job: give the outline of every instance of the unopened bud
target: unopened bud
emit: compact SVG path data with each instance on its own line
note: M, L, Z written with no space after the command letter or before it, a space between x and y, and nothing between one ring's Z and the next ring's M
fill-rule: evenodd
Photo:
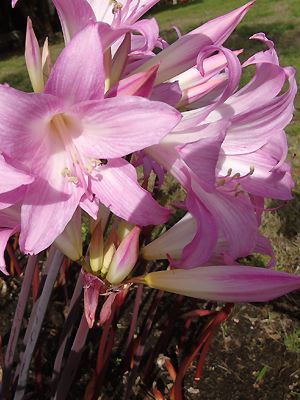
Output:
M117 284L123 281L129 274L131 272L137 261L139 252L139 236L141 229L137 226L132 229L122 241L120 245L117 249L112 259L106 279L113 284Z
M112 242L109 243L109 244L105 246L103 260L101 272L101 276L105 277L105 276L107 273L110 266L110 264L114 255L116 251L116 247L114 243Z
M103 234L101 223L101 220L94 229L91 238L89 255L90 253L90 264L92 271L96 274L101 270L103 262L104 245Z
M26 37L25 48L25 59L28 72L30 79L34 92L38 93L43 91L44 87L44 83L42 65L42 59L40 50L39 45L32 26L32 21L28 16L27 23Z
M57 246L60 251L73 261L77 261L82 258L82 246L81 223L81 210L78 208L75 212L72 218L67 225L61 235L59 235L55 241L55 245Z

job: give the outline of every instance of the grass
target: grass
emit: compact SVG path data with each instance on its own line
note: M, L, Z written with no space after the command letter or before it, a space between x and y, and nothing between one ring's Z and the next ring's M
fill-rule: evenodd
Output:
M300 353L300 329L296 329L289 333L286 333L284 337L284 343L288 351L290 351L296 353Z
M263 48L258 42L247 39L256 32L265 32L275 43L282 65L293 65L298 71L298 79L300 68L300 15L299 0L257 0L255 5L242 22L226 44L230 48L235 49L244 48L244 58ZM296 154L292 161L296 185L294 191L294 199L278 211L266 213L263 223L263 231L273 242L277 256L279 267L287 270L299 272L300 258L299 252L300 244L300 163L297 151L300 144L298 134L300 130L300 95L296 101L296 107L294 119L287 129L289 140L290 154ZM179 6L156 12L154 16L160 25L162 36L170 40L174 40L176 36L171 25L177 25L183 33L195 28L209 19L218 16L244 4L243 0L197 0L184 6ZM30 83L26 73L23 55L11 55L0 59L0 82L6 82L19 89L30 90ZM62 48L62 44L55 44L52 49L54 59ZM249 78L250 73L245 72Z

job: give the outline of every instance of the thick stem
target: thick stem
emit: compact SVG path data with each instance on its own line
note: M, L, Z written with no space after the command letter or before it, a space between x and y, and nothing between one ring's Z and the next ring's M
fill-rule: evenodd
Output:
M75 322L79 313L79 307L78 307L81 297L83 281L82 280L82 274L80 271L77 281L71 300L68 312L63 328L60 338L60 342L58 351L55 360L52 378L52 383L53 387L55 387L61 372L63 357L65 349L67 342L70 337Z
M125 348L127 352L127 350L131 344L135 329L138 317L139 309L141 303L143 290L143 286L144 285L140 284L137 289L135 300L133 313L131 321L130 328Z
M34 274L37 258L37 256L30 256L27 263L20 293L13 321L8 344L7 349L5 354L4 367L4 371L2 387L3 392L2 394L6 392L9 388L12 367L16 348L26 307L28 299L30 293L31 285Z
M56 250L52 260L51 265L48 264L46 269L48 272L42 292L37 302L36 301L37 306L33 315L32 324L28 328L25 336L28 339L25 350L21 358L17 388L14 398L14 400L19 400L23 399L26 388L28 373L31 360L39 335L50 298L54 284L63 260L63 254ZM18 371L15 375L18 376Z
M56 400L64 400L67 396L69 392L70 387L72 383L78 368L81 358L89 329L84 313L83 313L70 353L59 382L57 391L54 398Z

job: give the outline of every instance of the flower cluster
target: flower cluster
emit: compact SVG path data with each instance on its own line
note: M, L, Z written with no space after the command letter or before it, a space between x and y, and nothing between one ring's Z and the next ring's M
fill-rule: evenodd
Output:
M86 298L90 295L90 288L98 287L97 294L112 285L135 282L189 296L232 302L268 300L300 287L300 277L269 269L240 266L236 260L256 252L270 256L270 266L274 266L275 260L271 244L259 231L266 198L290 200L293 186L290 166L287 160L287 141L284 129L292 118L296 86L294 68L280 66L273 42L262 33L255 34L250 39L259 41L264 49L241 64L239 57L243 50L225 48L223 44L253 5L253 1L227 14L210 21L177 39L173 44L169 44L159 36L159 29L155 18L139 19L159 0L53 0L61 22L65 43L65 47L52 67L47 40L41 53L29 18L27 28L25 58L34 93L23 93L4 84L0 86L0 264L2 272L6 273L3 254L9 237L19 232L19 249L26 254L37 254L55 243L69 258L81 262L86 273L96 278L87 277ZM165 224L169 219L171 210L160 205L156 196L166 173L171 174L185 192L185 202L179 206L185 211L185 216L163 234L139 250L139 236L146 236L144 226ZM128 279L140 255L146 260L169 259L169 270L150 273L133 279ZM92 236L87 257L82 256L81 213L96 221L91 229ZM244 86L240 85L242 71L250 65L255 67L254 77ZM113 228L105 245L103 235L110 213L114 215ZM150 176L155 178L159 188L151 193L147 184ZM131 225L127 232L117 235L121 219ZM143 166L144 184L140 186L136 168Z

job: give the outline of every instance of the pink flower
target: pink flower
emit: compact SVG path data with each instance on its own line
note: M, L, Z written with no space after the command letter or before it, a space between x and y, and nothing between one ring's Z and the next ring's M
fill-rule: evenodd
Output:
M215 301L239 303L248 302L262 302L269 301L290 292L300 288L300 276L290 274L283 272L260 268L239 265L227 266L217 266L196 268L188 271L179 269L155 272L150 273L141 278L142 282L150 287L192 297Z
M268 44L269 50L256 54L244 65L257 64L256 76L243 88L235 93L240 74L240 68L235 56L226 49L222 49L227 59L228 69L228 82L216 98L201 99L204 106L183 113L183 118L174 131L165 137L160 144L146 149L146 153L174 176L187 191L186 206L196 220L197 228L191 241L184 247L180 259L172 264L184 268L194 267L208 263L216 249L218 238L224 238L227 247L223 249L223 262L232 263L236 258L247 256L254 251L259 235L258 230L261 212L254 199L268 197L280 199L290 199L293 185L289 165L285 161L287 150L286 138L283 130L292 117L294 99L296 92L295 74L293 69L279 66L277 56L272 43L266 39L264 35L260 34L254 37ZM287 79L289 83L289 89L284 93L279 95Z
M87 28L80 32L63 51L54 66L43 93L36 94L20 92L4 85L0 86L0 134L1 142L0 149L10 161L13 166L16 161L20 167L36 179L28 185L21 209L21 225L20 246L26 253L36 253L49 246L64 229L83 197L89 202L93 202L95 196L119 216L139 225L164 222L168 216L168 211L157 204L146 191L139 187L134 169L121 157L159 142L180 120L180 114L169 106L137 97L127 97L126 102L120 98L104 99L104 77L102 48L97 25L91 23ZM121 198L126 190L126 202ZM143 208L148 210L143 214ZM137 210L139 203L142 207Z

